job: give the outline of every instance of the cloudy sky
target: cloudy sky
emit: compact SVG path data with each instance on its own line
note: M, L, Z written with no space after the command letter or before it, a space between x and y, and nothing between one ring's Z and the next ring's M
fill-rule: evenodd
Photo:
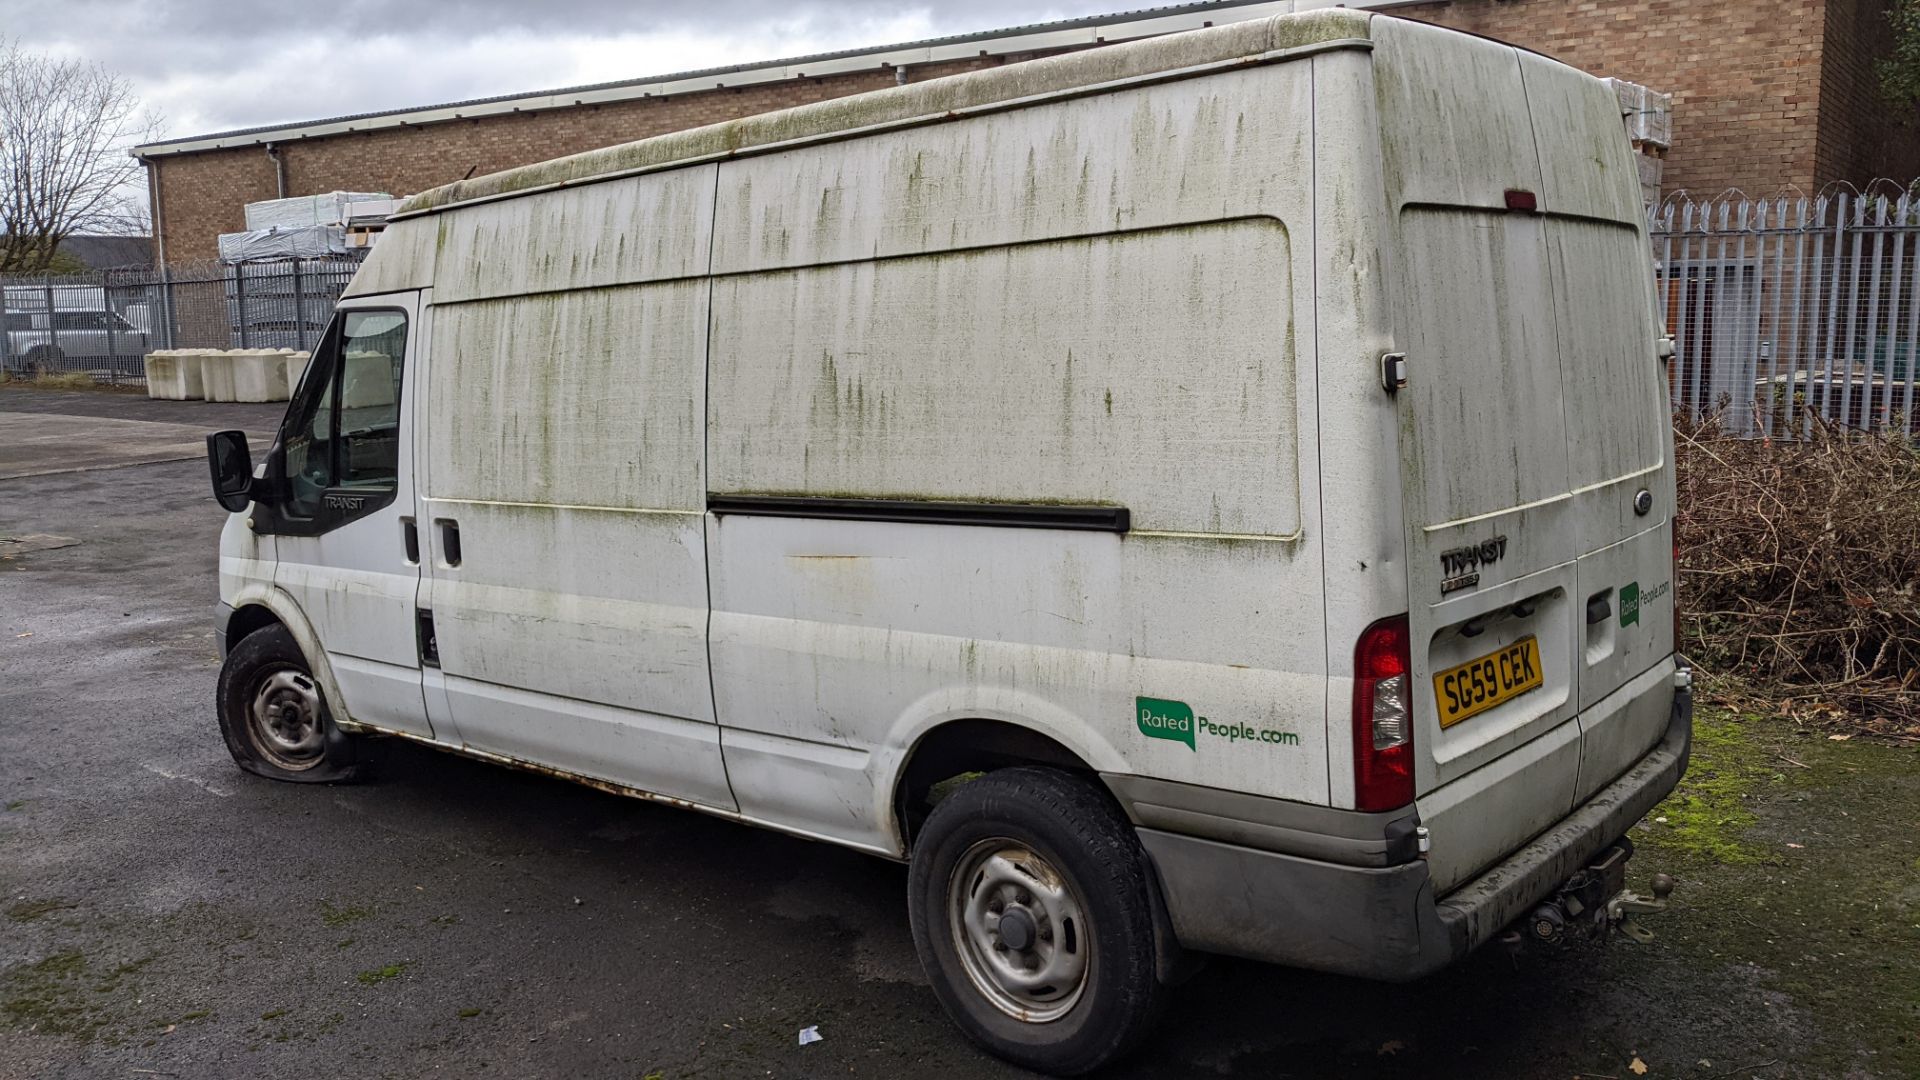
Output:
M164 138L605 81L879 44L1149 6L1157 0L988 0L930 5L894 0L473 0L312 0L302 3L251 3L244 0L0 0L0 34L15 36L26 50L92 58L125 75L164 118Z

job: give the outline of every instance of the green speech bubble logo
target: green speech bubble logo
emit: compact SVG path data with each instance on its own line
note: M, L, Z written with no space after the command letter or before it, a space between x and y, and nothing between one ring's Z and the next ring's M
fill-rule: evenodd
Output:
M1195 750L1195 714L1189 706L1182 702L1143 697L1136 697L1136 722L1141 733L1151 738L1165 739L1185 743L1191 750Z
M1622 628L1636 624L1639 620L1640 606L1640 590L1637 581L1622 586L1619 593L1620 605L1619 623Z

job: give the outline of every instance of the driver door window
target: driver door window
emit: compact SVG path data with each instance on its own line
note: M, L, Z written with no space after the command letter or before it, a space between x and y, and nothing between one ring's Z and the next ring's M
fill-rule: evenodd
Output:
M404 312L384 310L346 310L328 333L311 372L322 381L307 380L289 417L283 444L287 495L282 511L289 518L326 518L332 525L385 505L395 493L398 478L400 398L407 325Z

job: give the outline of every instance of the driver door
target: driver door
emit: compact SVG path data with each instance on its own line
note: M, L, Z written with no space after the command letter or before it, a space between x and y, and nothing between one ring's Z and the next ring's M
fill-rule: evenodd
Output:
M283 497L269 507L255 507L256 527L277 536L276 587L288 594L311 622L335 676L350 720L432 738L423 700L416 604L421 575L413 462L412 386L417 382L416 358L425 355L418 292L341 301L288 409L269 468Z

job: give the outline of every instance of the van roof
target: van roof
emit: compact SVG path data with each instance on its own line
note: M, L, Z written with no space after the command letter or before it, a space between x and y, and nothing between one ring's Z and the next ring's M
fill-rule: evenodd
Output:
M407 199L391 220L482 202L772 149L781 145L935 121L954 114L1123 81L1164 76L1232 61L1320 52L1339 47L1370 47L1370 14L1347 9L1327 8L1101 47L828 100L666 134L493 173L426 190Z

